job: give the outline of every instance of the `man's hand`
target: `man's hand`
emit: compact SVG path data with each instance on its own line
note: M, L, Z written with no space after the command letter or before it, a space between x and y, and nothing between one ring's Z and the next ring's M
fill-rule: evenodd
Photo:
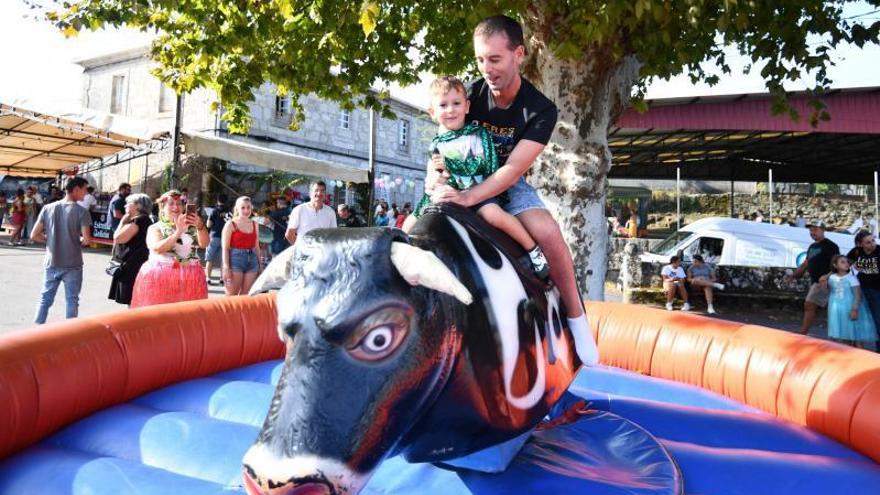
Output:
M465 207L469 207L473 204L469 196L466 191L459 191L447 185L437 186L431 195L432 202L437 203L451 202Z
M824 275L819 278L819 282L820 286L824 289L828 289L828 279L830 275L830 273Z
M859 311L858 307L854 307L856 308L852 308L850 312L850 319L854 321L856 321L858 318L858 311Z

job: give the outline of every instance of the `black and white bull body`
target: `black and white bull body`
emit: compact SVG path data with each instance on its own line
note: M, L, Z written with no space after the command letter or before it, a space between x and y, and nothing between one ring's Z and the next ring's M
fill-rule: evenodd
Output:
M339 229L311 231L294 246L286 281L277 296L280 329L289 346L286 361L262 432L243 460L245 483L250 493L288 494L323 493L357 493L383 458L402 453L409 462L438 462L457 458L511 439L533 428L566 390L582 363L556 289L548 289L518 262L522 250L506 237L487 226L467 210L452 206L427 211L409 236L395 229Z

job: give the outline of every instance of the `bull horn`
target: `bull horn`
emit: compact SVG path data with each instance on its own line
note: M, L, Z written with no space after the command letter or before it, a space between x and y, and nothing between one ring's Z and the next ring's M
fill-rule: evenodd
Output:
M415 286L419 285L451 295L467 306L474 300L469 291L434 253L402 242L393 242L391 248L391 260L400 274L410 285Z
M274 289L280 289L285 283L288 280L292 261L294 256L294 248L292 245L274 257L255 281L250 290L248 295L254 295Z

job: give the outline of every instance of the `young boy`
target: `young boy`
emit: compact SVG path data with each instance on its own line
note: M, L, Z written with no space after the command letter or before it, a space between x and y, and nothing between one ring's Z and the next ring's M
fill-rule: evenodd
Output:
M469 102L464 84L457 78L450 76L442 76L433 81L430 87L431 97L429 113L439 126L438 133L432 140L433 151L444 158L445 170L437 170L442 174L449 177L448 184L459 190L465 190L483 181L498 169L498 162L491 135L481 127L473 124L465 125L465 117L469 109ZM474 206L479 216L489 224L507 234L527 250L535 274L544 281L549 278L549 266L540 248L516 217L504 211L501 206L502 197L494 197ZM412 216L407 219L403 227L406 232L431 202L427 193L418 204Z

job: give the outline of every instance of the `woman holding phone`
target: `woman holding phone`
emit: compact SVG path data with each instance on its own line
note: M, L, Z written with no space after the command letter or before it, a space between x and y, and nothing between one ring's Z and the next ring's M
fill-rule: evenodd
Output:
M157 201L160 207L159 221L147 229L147 246L149 250L149 259L142 265L135 282L131 303L132 308L152 305L207 298L207 284L197 251L198 247L205 248L208 244L208 232L195 210L184 213L180 191L172 190L163 194Z
M232 219L227 222L222 231L222 273L225 289L227 295L247 295L261 269L260 247L258 236L258 224L251 218L253 207L250 197L242 196L235 200Z

